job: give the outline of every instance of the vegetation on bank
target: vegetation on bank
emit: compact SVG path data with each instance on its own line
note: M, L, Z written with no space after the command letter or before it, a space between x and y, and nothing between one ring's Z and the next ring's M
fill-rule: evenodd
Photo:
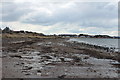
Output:
M53 36L49 36L42 34L44 33L39 33L28 31L21 30L19 31L14 31L12 30L8 27L7 27L2 30L1 28L0 30L2 34L3 39L4 37L7 38L16 38L20 37L27 38L25 37L30 38L56 38Z
M94 35L82 34L76 35L78 34L63 34L55 35L57 34L51 35L46 35L42 33L33 32L29 31L19 30L21 31L14 31L12 30L8 27L4 28L3 30L1 29L0 28L0 33L2 33L2 37L27 37L36 38L34 37L39 38L68 38L72 37L77 38L75 37L82 38L120 38L120 37L118 37L114 36L114 37L107 35Z

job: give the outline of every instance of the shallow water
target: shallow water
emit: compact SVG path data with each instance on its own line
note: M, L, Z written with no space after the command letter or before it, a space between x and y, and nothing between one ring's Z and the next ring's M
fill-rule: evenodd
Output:
M108 38L110 39L106 38L72 38L68 41L75 41L89 44L96 45L104 47L115 48L115 51L120 51L120 49L118 48L120 48L118 44L119 43L119 39L112 39Z

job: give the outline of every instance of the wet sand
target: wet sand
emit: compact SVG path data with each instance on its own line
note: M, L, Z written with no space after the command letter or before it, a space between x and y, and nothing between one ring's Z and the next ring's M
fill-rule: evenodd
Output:
M3 78L119 78L119 74L118 72L120 68L119 67L119 53L115 53L107 52L106 51L94 48L86 47L88 46L75 42L69 42L67 38L3 38L2 57L3 65L2 63L3 74Z

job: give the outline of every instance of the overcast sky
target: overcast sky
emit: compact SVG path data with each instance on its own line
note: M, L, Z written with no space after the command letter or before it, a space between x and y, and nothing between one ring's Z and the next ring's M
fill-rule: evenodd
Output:
M113 36L118 35L118 2L78 2L74 1L58 2L37 2L33 1L29 2L22 2L22 0L20 1L2 2L2 12L0 12L0 15L2 15L2 21L0 23L2 25L2 29L3 28L7 26L14 30L25 30L37 32L47 34L60 34L65 33L65 34L69 33L78 34L82 33L91 34L106 34L111 35Z

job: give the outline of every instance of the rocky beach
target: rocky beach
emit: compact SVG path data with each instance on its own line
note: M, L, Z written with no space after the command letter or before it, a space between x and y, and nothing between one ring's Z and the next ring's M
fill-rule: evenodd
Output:
M3 37L2 40L2 57L1 55L2 63L2 77L5 78L119 78L120 62L119 64L120 60L119 56L120 54L119 52L108 52L105 50L95 47L89 47L91 46L86 44L76 42L74 41L69 41L69 38L61 38L51 37L47 38L29 37Z
M5 80L47 80L56 80L60 80L64 79L68 80L72 80L76 79L81 80L120 80L120 44L119 46L120 41L119 14L120 9L119 8L119 0L1 0L0 13L1 17L0 25L1 23L0 30L0 79Z

